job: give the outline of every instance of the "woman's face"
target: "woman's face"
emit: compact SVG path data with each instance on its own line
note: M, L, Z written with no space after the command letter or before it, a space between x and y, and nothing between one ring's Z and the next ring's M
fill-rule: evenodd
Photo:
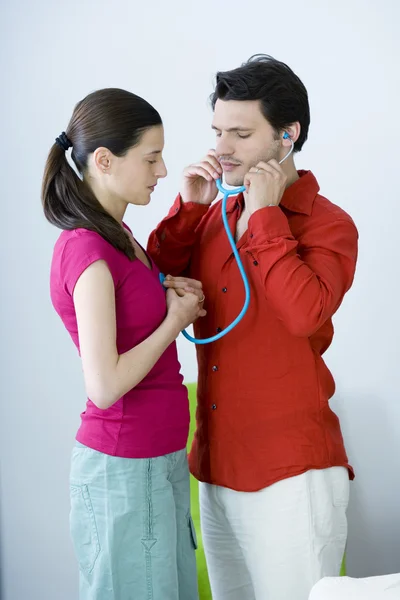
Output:
M162 155L164 144L164 131L163 126L159 125L146 130L142 135L140 142L121 157L112 156L108 177L105 178L105 183L111 196L127 204L146 205L150 202L150 197L159 179L168 175Z

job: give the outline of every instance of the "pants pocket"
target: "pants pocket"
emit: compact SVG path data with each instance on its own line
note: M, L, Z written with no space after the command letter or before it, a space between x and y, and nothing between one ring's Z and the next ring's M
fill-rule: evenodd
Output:
M188 516L188 521L190 533L191 538L194 549L197 550L198 548L197 536L194 523L191 515Z
M94 567L98 556L100 552L100 546L95 517L88 487L87 485L74 485L70 484L70 491L71 508L70 515L70 529L72 541L77 559L81 570L89 575Z

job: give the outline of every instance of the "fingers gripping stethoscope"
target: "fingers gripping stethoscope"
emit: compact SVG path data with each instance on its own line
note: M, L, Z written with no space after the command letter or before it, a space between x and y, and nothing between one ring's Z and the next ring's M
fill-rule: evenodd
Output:
M221 206L221 211L224 227L241 275L243 281L245 292L245 300L242 309L238 315L226 328L215 335L204 339L198 339L193 337L184 330L182 333L187 340L198 345L204 345L219 340L230 332L242 320L248 309L250 302L250 289L249 282L237 249L235 242L229 227L226 210L227 202L229 196L237 195L244 192L246 188L243 186L232 189L228 189L224 188L220 178L216 182L218 190L223 194ZM291 147L289 151L279 163L282 164L292 153L294 149L294 143L291 139ZM160 274L160 282L163 283L165 278L164 274ZM286 131L283 136L284 139L290 139L289 135Z

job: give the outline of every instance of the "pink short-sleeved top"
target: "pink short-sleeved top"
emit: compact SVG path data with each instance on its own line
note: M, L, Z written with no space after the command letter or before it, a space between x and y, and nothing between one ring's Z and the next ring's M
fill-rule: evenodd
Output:
M136 386L107 410L98 409L88 398L85 411L81 415L81 423L76 439L84 445L107 454L129 458L148 458L160 456L180 450L186 446L189 423L189 412L187 391L180 373L176 344L172 343L166 350L146 377ZM166 303L165 292L159 281L159 271L152 260L150 270L138 259L132 261L124 254L117 250L97 233L84 229L62 232L55 246L51 268L50 286L52 303L79 352L79 341L73 295L75 285L84 270L95 261L102 260L106 262L113 278L115 289L117 335L116 340L118 354L123 354L142 342L158 328L166 316Z

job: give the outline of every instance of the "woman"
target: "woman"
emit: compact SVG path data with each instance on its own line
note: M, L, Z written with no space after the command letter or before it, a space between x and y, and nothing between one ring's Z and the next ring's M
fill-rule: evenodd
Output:
M198 599L195 555L196 539L190 513L189 480L186 452L189 418L188 398L180 373L175 341L180 331L205 313L202 303L204 299L198 282L189 281L184 289L165 291L159 281L159 271L122 221L128 204L147 205L159 178L167 176L162 154L164 142L162 121L157 111L144 100L131 93L117 89L106 89L90 94L76 106L67 130L59 136L50 151L43 179L42 198L45 216L50 222L63 230L55 246L51 270L51 296L53 304L80 353L88 401L76 439L71 468L71 534L80 569L80 600L194 600ZM66 160L66 151L70 148L79 177Z

